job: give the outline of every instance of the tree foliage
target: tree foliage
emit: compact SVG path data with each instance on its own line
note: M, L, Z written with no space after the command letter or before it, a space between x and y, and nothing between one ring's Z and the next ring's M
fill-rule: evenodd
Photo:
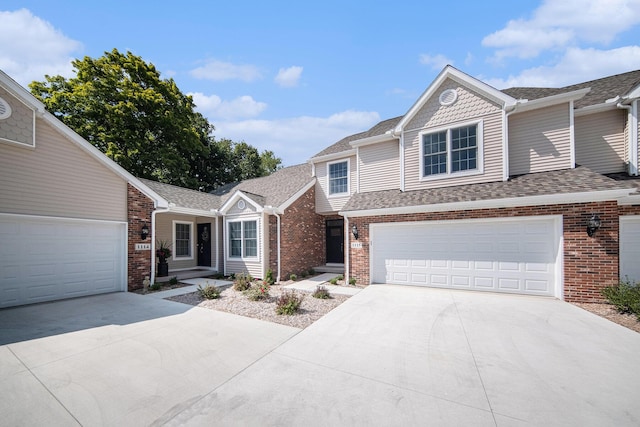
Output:
M180 91L173 79L162 79L154 65L129 52L123 54L115 49L96 59L88 57L72 62L76 75L68 80L61 76L45 76L44 82L33 82L29 85L32 93L44 103L48 110L83 137L135 176L186 187L208 191L224 183L265 175L277 170L281 162L270 150L259 154L257 149L243 142L237 143L224 139L217 142L212 135L213 127L203 115L195 111L193 99Z

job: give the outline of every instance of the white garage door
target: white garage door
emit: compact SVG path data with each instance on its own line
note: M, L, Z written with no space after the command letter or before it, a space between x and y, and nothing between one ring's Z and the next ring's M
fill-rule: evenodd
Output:
M640 283L640 215L635 216L620 216L620 276L623 281L627 278L636 282Z
M541 295L561 297L560 287L560 249L562 229L561 217L547 217L530 218L381 224L371 224L372 255L371 274L373 283L385 283Z
M117 222L89 221L9 215L0 215L0 307L5 307L124 290L126 282L126 224Z

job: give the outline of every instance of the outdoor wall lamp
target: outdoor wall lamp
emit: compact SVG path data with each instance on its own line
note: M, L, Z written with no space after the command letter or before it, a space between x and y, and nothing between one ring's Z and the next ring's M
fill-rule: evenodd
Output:
M591 218L587 221L587 233L589 237L593 237L598 229L601 227L601 222L602 224L600 217L596 214L592 214Z
M354 224L351 230L352 233L355 240L358 240L359 235L358 230L356 225Z
M149 228L145 222L141 229L141 238L142 240L146 240L149 234Z

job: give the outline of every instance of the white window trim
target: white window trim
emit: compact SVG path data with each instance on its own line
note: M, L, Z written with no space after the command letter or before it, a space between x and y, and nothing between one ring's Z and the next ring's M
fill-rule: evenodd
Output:
M342 159L330 162L327 162L326 168L327 184L327 194L329 198L343 197L350 195L351 184L350 180L351 170L350 159ZM347 162L347 191L339 193L330 193L331 188L330 183L330 166L334 164L344 163Z
M426 129L422 130L418 135L419 141L419 181L431 181L484 174L483 173L484 160L483 127L483 120L475 120L466 122L451 124L442 127ZM469 126L477 126L477 146L478 152L477 165L477 169L455 172L451 172L451 164L452 160L451 151L451 130L456 128L469 127ZM424 176L424 151L423 136L434 133L442 132L447 131L447 172L440 174Z
M172 220L172 240L173 244L172 249L172 260L176 261L193 260L194 258L194 222L177 220ZM176 245L176 224L186 224L190 226L190 238L189 236L190 244L190 256L177 256Z
M260 261L261 245L261 236L260 229L261 223L258 217L251 217L249 218L242 218L227 220L226 224L225 253L225 257L227 261L242 261L246 260L251 261ZM256 239L257 251L256 256L247 257L245 256L244 235L244 222L256 222ZM230 227L230 223L241 223L241 257L231 256L230 243L230 236L231 238Z

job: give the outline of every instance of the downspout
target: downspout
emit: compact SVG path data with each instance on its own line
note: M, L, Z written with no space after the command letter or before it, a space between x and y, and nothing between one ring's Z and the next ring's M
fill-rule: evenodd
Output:
M574 119L574 102L572 99L569 104L570 124L570 157L571 169L575 168L576 162L576 151Z
M345 230L346 228L345 237L345 254L346 252L345 261L345 268L344 277L347 284L350 277L350 236L349 217L344 214L339 214L344 217L345 221Z
M168 208L165 208L161 210L156 209L152 212L151 221L151 228L152 232L150 260L151 262L151 273L150 282L152 285L155 281L156 268L155 261L155 252L156 230L156 214L168 211Z
M516 112L518 106L521 100L518 100L512 107L512 108L509 112L505 107L504 113L504 117L503 132L504 136L503 153L503 181L508 181L510 175L509 166L509 137L508 133L509 129L508 120L510 115Z
M629 175L638 176L638 128L637 105L637 100L634 100L632 105L625 105L620 102L616 104L616 108L625 109L628 111L629 138L628 142L629 158L629 166L628 171Z
M219 247L219 242L220 240L218 235L219 231L219 218L218 214L216 214L215 221L215 225L216 229L215 233L216 239L216 265L215 263L216 272L220 273L219 268L219 260L220 256ZM214 235L214 232L210 234Z

